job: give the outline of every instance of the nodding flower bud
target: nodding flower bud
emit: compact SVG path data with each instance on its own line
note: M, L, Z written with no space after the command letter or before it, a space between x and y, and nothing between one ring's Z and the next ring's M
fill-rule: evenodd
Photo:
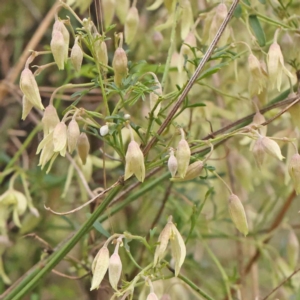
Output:
M287 256L289 264L294 270L297 265L299 253L299 242L297 237L294 231L292 230L290 230L290 232L288 236L287 247Z
M70 36L69 32L63 22L63 21L60 20L56 20L53 26L53 29L52 34L56 31L58 31L62 33L64 41L64 56L65 62L66 62L68 58L69 44Z
M29 68L25 67L21 74L20 81L20 88L27 100L30 101L33 106L40 109L44 109L41 99L37 83L33 74Z
M270 81L272 85L272 87L277 86L278 91L280 91L282 80L282 74L284 73L292 79L293 79L293 76L287 69L284 65L284 59L279 44L275 41L270 47L268 52L267 61L269 76Z
M80 131L79 126L75 119L72 119L69 124L68 126L67 133L67 141L68 149L69 153L71 153L75 150L79 136L80 136Z
M253 119L253 124L258 125L259 125L263 124L266 120L264 116L258 111L257 111L254 116ZM262 126L259 129L259 133L260 131L261 135L265 136L267 132L267 126Z
M157 88L153 91L151 92L149 96L150 102L150 110L154 112L153 113L154 118L157 118L157 116L159 112L161 107L161 103L156 104L160 96L162 96L162 87L156 76L155 77L155 85ZM156 105L156 107L154 111L153 110Z
M71 61L76 72L78 72L80 71L83 59L83 52L81 48L78 43L78 38L76 38L74 45L72 48L71 53Z
M163 35L160 33L162 32L156 31L152 34L152 41L156 49L160 49L161 45L163 41Z
M168 245L169 239L171 242L171 247L172 255L175 261L175 276L178 276L181 267L184 261L186 254L186 248L182 237L176 227L172 221L172 217L170 216L167 224L162 231L158 239L158 244L155 251L154 258L154 265L155 267L164 256L164 253Z
M267 81L267 74L262 66L260 61L251 53L248 58L248 63L250 72L249 89L251 96L257 95L261 93L264 89L266 87Z
M109 263L109 270L108 268L109 276L109 281L112 287L116 290L117 290L118 283L120 279L122 270L122 263L120 257L118 253L114 253L110 258Z
M248 225L246 216L244 208L239 198L235 194L231 194L229 198L229 210L230 216L237 229L245 236L248 234Z
M103 136L107 135L109 132L109 128L108 124L104 124L106 125L101 126L100 131L100 135Z
M146 300L159 300L157 296L154 292L150 292L152 293L149 293Z
M51 104L49 104L46 108L43 115L42 122L44 134L44 136L48 134L54 130L57 125L60 121L56 110L54 106Z
M142 182L144 181L145 175L144 155L139 146L138 143L133 140L129 143L125 158L126 162L125 169L124 180L126 180L132 176L134 174L139 181Z
M178 164L178 173L179 177L184 178L185 176L189 165L191 153L190 148L187 141L183 138L182 138L179 143L177 147L176 156Z
M129 10L126 18L124 32L125 30L125 40L127 44L130 44L136 35L139 24L139 16L137 8L133 6Z
M297 153L292 156L288 167L288 171L292 180L294 186L295 192L296 190L297 195L300 194L300 155Z
M202 161L196 161L188 166L186 174L183 178L179 177L177 177L171 178L171 181L178 182L186 181L194 179L200 176L201 173L203 169L203 165L204 166Z
M113 68L115 73L114 80L117 86L120 86L122 82L122 79L126 77L128 72L127 66L128 62L127 56L126 53L123 48L119 47L115 50L114 57L112 63Z
M116 5L116 14L122 24L124 24L127 16L130 4L130 0L118 0L118 5Z
M64 69L65 57L65 42L63 36L63 35L60 31L56 30L55 30L52 35L52 39L50 44L51 50L52 53L56 64L57 64L59 70L63 70Z
M97 60L100 64L102 64L106 66L108 65L108 60L107 47L105 41L101 40L100 36L99 35L95 38L97 38L94 44L95 55ZM106 70L105 66L103 69Z
M171 172L172 177L175 177L177 171L178 165L176 157L174 155L174 150L172 149L170 149L170 156L168 160L168 167L170 174Z
M107 247L103 246L99 251L94 259L93 263L92 264L92 270L93 276L92 280L91 289L89 290L99 289L101 283L108 269L109 265L109 252Z
M64 156L66 147L67 145L67 127L65 123L63 122L59 122L54 129L53 134L53 140L54 152L60 152L62 156Z
M22 120L25 120L28 115L33 107L33 104L24 96L26 95L23 95L22 100Z
M81 160L83 165L87 164L86 163L87 157L89 153L90 148L90 144L87 135L83 132L82 132L79 137L77 141L77 151Z

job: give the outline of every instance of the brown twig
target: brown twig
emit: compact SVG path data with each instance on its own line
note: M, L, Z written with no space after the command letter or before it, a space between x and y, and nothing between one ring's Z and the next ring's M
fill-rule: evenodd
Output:
M61 277L67 278L73 280L79 280L84 278L90 275L92 273L90 272L89 272L81 276L70 276L60 272L54 269L53 268L51 272Z
M162 133L169 124L175 114L187 95L197 79L200 73L209 59L213 53L213 51L223 33L233 14L236 7L240 0L234 0L231 6L225 19L218 30L213 40L202 59L194 73L183 90L177 101L165 120L157 131L157 135L161 135ZM154 136L146 146L143 151L145 156L147 155L149 151L156 142L158 137Z

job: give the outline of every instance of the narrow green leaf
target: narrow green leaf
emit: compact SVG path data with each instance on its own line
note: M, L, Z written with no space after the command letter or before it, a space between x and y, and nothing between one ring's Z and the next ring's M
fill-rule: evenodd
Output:
M107 238L111 236L109 232L108 231L104 229L99 221L95 221L93 225L93 226L98 232L107 237Z
M188 105L186 106L190 108L196 107L200 107L207 106L203 103L197 103Z
M265 46L266 42L265 34L258 19L256 15L250 15L249 18L249 22L250 26L252 29L254 34L257 39L258 43L261 47Z

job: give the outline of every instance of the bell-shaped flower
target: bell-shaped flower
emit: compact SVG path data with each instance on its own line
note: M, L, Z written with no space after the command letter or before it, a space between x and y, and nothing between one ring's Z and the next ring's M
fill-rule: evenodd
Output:
M25 67L21 74L20 81L20 88L23 93L25 97L23 100L26 98L26 100L30 101L33 106L40 109L44 109L41 99L37 83L33 74L29 68Z
M115 252L110 258L109 262L109 266L108 270L109 274L109 281L112 287L116 290L117 290L118 283L120 279L122 271L122 263L119 255L118 252Z
M79 126L75 119L72 119L69 124L68 126L67 133L67 141L68 149L69 153L71 153L75 150L79 136L80 136L80 131Z
M124 180L126 180L132 176L133 175L135 175L137 179L141 182L143 182L145 177L145 171L144 156L138 144L138 143L133 140L132 139L130 143L129 143L125 158L126 161L125 170Z
M64 156L66 147L67 147L67 127L65 123L63 122L61 122L57 124L53 132L53 140L54 152L60 152L61 155Z
M84 166L86 163L86 162L89 152L90 148L90 144L87 136L83 131L78 138L77 143L77 151L81 160Z
M176 155L178 166L178 173L179 177L184 178L185 176L189 165L191 153L190 148L187 141L183 138L185 137L183 135L177 147Z
M23 95L22 100L22 120L25 120L28 115L33 107L33 104L24 96L26 95Z
M176 157L174 155L174 151L172 148L170 151L170 156L168 160L168 167L170 174L171 172L172 177L175 177L178 167L178 165Z
M60 121L56 110L54 106L51 104L49 104L46 108L42 119L42 123L43 127L44 135L45 136L54 130L57 125Z
M80 71L83 59L83 52L81 48L78 43L78 37L77 37L71 51L71 61L74 68L76 72L78 72Z

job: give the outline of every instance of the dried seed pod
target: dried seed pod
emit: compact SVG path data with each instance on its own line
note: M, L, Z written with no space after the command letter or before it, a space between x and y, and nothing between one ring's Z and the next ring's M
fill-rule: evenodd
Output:
M139 24L139 16L137 8L133 6L129 10L126 18L124 32L125 30L125 40L127 44L130 44L136 35Z
M77 141L80 135L80 131L79 126L75 119L72 119L68 126L67 133L67 139L68 149L69 153L71 153L75 150L77 143Z
M109 252L107 247L103 246L99 251L94 260L92 264L92 270L93 276L92 280L91 289L89 290L99 289L101 283L108 269L109 265Z
M138 143L133 140L129 143L125 158L126 162L125 169L124 180L126 180L132 176L133 175L135 175L137 179L141 182L143 182L145 177L145 173L144 156L138 144Z
M40 109L44 109L41 99L37 83L33 74L29 68L26 68L22 71L20 79L20 88L27 100L31 102L32 105Z
M80 71L83 59L83 52L81 48L78 43L78 37L77 37L71 51L71 61L76 72L78 72Z
M81 160L83 165L87 164L86 163L87 157L89 153L90 148L90 144L87 135L83 132L82 132L79 137L77 141L77 151Z
M179 143L177 149L176 156L178 164L178 173L179 177L184 178L185 176L189 165L191 153L190 148L187 141L183 138L182 138Z
M112 287L116 290L117 290L117 286L121 276L122 268L122 263L120 257L118 253L114 253L110 258L109 263L109 270L108 268L109 276L109 281Z
M56 30L55 30L52 35L52 37L50 45L51 51L53 55L55 61L57 65L59 70L63 70L64 69L65 57L65 41L63 35L60 31Z
M231 194L229 198L229 210L230 216L237 229L244 235L246 236L248 233L248 227L247 220L244 208L239 198L235 194Z
M44 135L44 136L48 134L54 130L57 125L60 121L56 110L54 106L51 104L49 104L46 108L44 112L44 114L42 120Z
M296 191L297 195L300 194L300 155L297 153L292 156L289 164L288 171L293 183L295 191Z
M53 134L53 140L54 152L60 152L64 150L66 148L67 144L67 127L65 123L63 122L59 122L54 129ZM64 156L63 154L62 156Z

